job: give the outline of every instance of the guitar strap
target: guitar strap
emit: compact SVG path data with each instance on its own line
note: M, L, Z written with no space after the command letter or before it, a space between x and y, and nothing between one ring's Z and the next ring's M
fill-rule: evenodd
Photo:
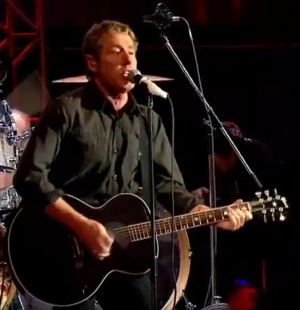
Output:
M149 156L149 137L147 128L148 122L147 117L143 117L141 114L140 121L140 150L141 154L140 158L141 162L141 170L142 184L143 190L142 192L143 198L148 206L150 206L150 182L149 177L150 173Z

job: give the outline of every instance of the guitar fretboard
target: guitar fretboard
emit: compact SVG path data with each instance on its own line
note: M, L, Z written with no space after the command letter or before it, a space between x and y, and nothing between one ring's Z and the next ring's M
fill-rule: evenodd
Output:
M229 218L228 207L222 207L203 212L188 213L188 214L177 216L174 217L174 232L185 230L197 227L215 223L225 220ZM146 239L151 238L151 222L145 222L141 223L127 226L120 229L117 229L118 233L125 234L130 237L131 241L137 241ZM168 217L170 218L156 220L155 224L156 230L156 235L159 236L169 234L173 231L173 222L172 217ZM232 205L231 208L238 208L242 209L247 208L250 212L253 205L261 204L260 202L256 202L252 203L247 202L237 205Z

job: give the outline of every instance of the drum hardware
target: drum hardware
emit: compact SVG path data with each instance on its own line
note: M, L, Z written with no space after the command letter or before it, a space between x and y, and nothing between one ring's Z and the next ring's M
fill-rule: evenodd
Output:
M8 266L4 259L3 250L4 237L6 232L6 228L3 222L1 222L0 225L0 279L0 310L4 310L8 309L11 305L17 292L16 287L13 282L12 279L11 275L9 271Z
M9 187L2 189L0 189L0 214L6 213L11 211L17 208L19 200L19 196L18 196L16 191L13 186L9 186Z
M21 135L17 138L20 140L24 140L30 138L31 135L33 130L34 130L34 127L32 127L32 128L26 131Z
M8 266L7 268L7 264L6 262L2 262L0 263L2 274L2 280L0 286L1 290L0 297L0 304L2 309L3 299L5 298L3 298L6 291L6 287L5 286L7 270ZM5 304L5 301L4 302Z
M185 303L185 309L188 310L193 310L197 308L197 306L193 304L189 301L185 292L184 290L182 293L182 297Z
M16 170L18 161L17 133L16 128L15 122L11 113L7 113L6 115L0 114L1 118L6 120L5 121L1 120L0 137L0 166L1 172L8 173L14 172ZM1 104L3 104L7 105L7 101L2 101ZM8 112L8 108L5 107L4 110ZM3 111L3 107L2 108Z
M203 310L203 309L208 310L228 310L229 308L228 304L224 303L216 303L218 304L213 304L209 306L202 309ZM220 299L219 297L218 299Z
M0 189L0 310L14 309L19 310L25 310L25 308L21 298L21 294L17 290L14 284L7 264L4 258L3 248L4 238L6 232L5 219L11 212L11 211L17 208L20 198L12 185ZM0 172L6 174L10 174L10 176L15 172L19 161L19 142L16 123L9 105L7 101L2 98L3 93L0 87ZM30 137L31 132L27 131L22 136L23 140L24 140Z
M16 145L17 143L17 132L13 131L15 130L10 130L6 135L7 142L11 145Z
M4 166L0 166L0 172L5 173L11 173L15 171L16 170L12 170L11 168L8 168Z
M17 295L13 302L16 305L13 308L13 310L19 310L19 307L17 306L20 306L21 310L26 310L24 304L22 300L21 295L18 291L17 294Z
M97 300L95 300L94 309L95 310L103 310L101 306L99 304Z
M0 130L2 130L2 131L6 129L7 129L7 123L3 121L0 121Z
M17 137L18 154L18 158L20 158L23 154L29 138L30 138L32 133L34 129L34 127L32 127L32 128L26 131Z
M87 83L89 80L86 75L81 75L83 76L77 76L64 78L59 80L55 80L51 82L53 83ZM165 77L150 75L142 75L151 81L153 82L157 82L172 81L175 79L171 78Z

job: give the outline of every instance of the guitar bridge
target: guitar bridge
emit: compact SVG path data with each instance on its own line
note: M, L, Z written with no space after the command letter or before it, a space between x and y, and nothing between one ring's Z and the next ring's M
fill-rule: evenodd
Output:
M69 235L69 236L71 243L72 254L74 262L74 266L76 270L77 269L83 268L83 255L84 255L82 250L76 237Z

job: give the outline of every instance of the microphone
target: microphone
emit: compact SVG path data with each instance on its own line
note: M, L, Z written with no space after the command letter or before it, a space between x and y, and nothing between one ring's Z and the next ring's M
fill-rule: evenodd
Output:
M149 15L143 16L143 22L155 24L159 29L164 29L170 26L173 22L177 22L180 21L180 17L174 15L168 8L164 3L159 3L156 7L155 12L153 15Z
M152 82L147 78L143 76L139 70L130 70L128 74L128 79L131 83L136 84L146 83L145 84L150 94L154 95L167 99L168 95L168 93L164 91L154 83Z

